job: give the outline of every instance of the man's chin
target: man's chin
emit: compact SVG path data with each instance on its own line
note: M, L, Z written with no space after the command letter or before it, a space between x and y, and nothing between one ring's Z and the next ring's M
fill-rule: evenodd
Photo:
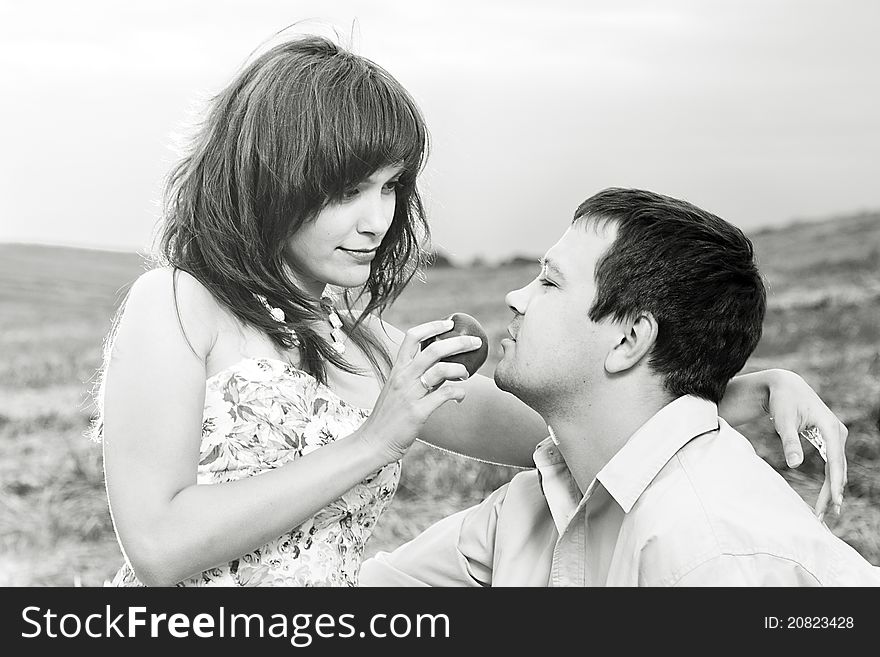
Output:
M493 377L497 387L503 391L515 394L514 389L515 388L513 379L503 359L497 365L494 372Z
M533 384L530 389L527 381L523 381L514 368L504 366L511 365L503 360L496 367L493 378L497 387L501 390L513 395L521 401L535 410L539 409L535 407L541 398L542 389L535 389ZM535 395L536 391L538 394L537 398Z

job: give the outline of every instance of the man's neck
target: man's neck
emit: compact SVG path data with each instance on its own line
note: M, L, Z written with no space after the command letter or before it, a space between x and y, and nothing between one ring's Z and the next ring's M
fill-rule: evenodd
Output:
M565 411L556 410L544 418L550 427L561 452L581 491L585 492L598 473L626 443L633 434L654 415L671 401L664 391L653 387L627 391L623 389L610 386L602 391L593 391L588 400L573 404Z

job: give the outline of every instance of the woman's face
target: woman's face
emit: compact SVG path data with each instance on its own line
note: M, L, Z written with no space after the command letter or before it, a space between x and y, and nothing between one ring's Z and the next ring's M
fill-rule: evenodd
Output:
M358 185L346 191L342 199L328 203L313 220L304 223L290 239L285 250L286 261L299 285L315 296L319 296L327 284L343 287L361 287L368 281L371 263L381 242L393 219L399 177L402 170L402 166L390 166L379 169Z

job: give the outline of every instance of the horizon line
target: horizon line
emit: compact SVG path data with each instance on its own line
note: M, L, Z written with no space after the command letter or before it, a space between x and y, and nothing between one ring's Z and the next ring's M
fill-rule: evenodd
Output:
M100 245L86 242L68 241L7 239L0 236L0 246L39 246L53 248L63 248L117 253L134 254L146 257L151 254L151 249L147 247L141 247L117 245ZM880 207L876 208L865 208L816 217L795 217L785 223L764 225L743 231L748 235L780 231L807 224L830 223L847 219L855 219L880 213ZM451 253L443 247L435 247L434 252L454 262L469 263L478 260L496 261L500 263L513 258L528 257L523 251L512 251L502 256L491 256L484 253L478 253L466 258Z

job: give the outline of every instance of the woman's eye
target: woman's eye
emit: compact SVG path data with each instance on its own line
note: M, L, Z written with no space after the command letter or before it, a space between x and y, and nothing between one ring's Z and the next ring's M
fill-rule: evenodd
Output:
M401 184L399 180L393 180L395 181L390 181L383 185L383 193L393 193L397 191Z
M342 196L342 200L350 200L356 197L359 193L359 188L352 188L343 191Z

